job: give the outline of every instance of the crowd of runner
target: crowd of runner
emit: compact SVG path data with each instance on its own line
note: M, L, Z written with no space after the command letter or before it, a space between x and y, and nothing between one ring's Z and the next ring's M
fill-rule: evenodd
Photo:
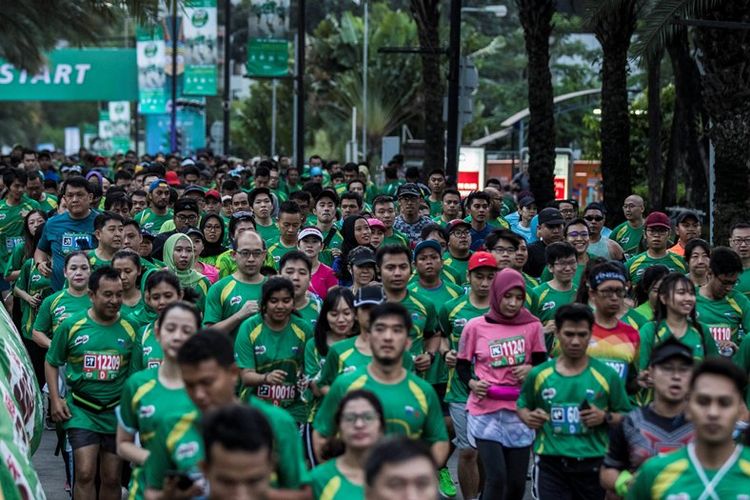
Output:
M3 299L24 342L45 400L47 425L56 430L68 479L64 487L77 499L119 499L125 487L130 498L434 499L438 496L510 500L524 498L529 478L537 499L750 499L750 450L744 447L750 400L750 219L735 222L726 248L706 243L700 215L689 210L670 215L649 209L635 193L622 201L626 222L610 230L604 204L561 200L548 207L538 206L523 174L507 185L491 178L483 189L463 196L440 169L404 168L399 156L383 167L384 182L374 183L369 166L310 158L302 171L286 158L243 161L199 153L197 157L120 155L110 161L84 154L74 159L18 148L1 162L0 225ZM446 465L452 454L458 456L455 478Z

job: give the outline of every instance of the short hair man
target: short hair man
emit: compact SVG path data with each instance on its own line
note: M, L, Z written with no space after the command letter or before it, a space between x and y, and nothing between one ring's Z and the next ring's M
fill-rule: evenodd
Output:
M627 260L625 265L634 287L639 283L646 268L656 265L664 265L672 271L687 273L687 265L682 257L667 251L668 240L671 228L671 222L668 216L662 212L657 212L650 213L645 222L645 237L647 248L645 252L636 255Z
M439 497L434 472L435 463L428 448L421 443L405 437L395 437L384 440L377 444L369 454L365 467L365 499L370 500L392 500L396 498L406 498L422 500L432 500Z

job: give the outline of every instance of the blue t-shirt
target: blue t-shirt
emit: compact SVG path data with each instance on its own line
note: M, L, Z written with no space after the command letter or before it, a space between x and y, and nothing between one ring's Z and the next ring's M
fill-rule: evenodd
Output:
M46 222L37 248L52 255L52 269L51 286L54 291L62 290L64 282L64 259L67 254L77 250L87 250L96 248L96 241L94 235L94 220L99 213L92 209L85 219L72 219L68 212L54 216Z
M483 246L485 237L494 229L488 224L486 224L483 230L479 231L473 228L474 227L470 228L470 234L471 240L470 251L476 251Z

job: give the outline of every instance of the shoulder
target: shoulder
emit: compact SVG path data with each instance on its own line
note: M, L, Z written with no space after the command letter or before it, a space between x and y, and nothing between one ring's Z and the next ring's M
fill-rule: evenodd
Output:
M554 357L542 363L533 367L529 374L528 379L534 379L544 374L550 374L554 371L555 361Z
M591 372L596 379L598 374L610 380L614 379L620 381L618 373L612 368L604 362L598 359L589 356L589 365L587 371Z

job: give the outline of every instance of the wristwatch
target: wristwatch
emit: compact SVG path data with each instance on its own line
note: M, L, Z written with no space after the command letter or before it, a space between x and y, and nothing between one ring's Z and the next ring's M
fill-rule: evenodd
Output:
M613 420L613 415L611 412L607 411L606 410L604 419L607 424L612 424Z

